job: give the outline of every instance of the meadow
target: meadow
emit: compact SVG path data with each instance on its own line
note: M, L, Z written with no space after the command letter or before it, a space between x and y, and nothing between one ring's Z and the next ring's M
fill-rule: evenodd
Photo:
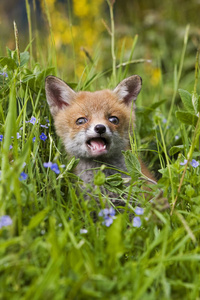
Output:
M97 8L92 7L91 19L87 22L78 12L87 15L87 6L78 7L78 2L74 0L74 9L78 20L74 30L75 41L73 37L71 24L74 20L69 18L68 36L56 36L54 29L58 19L63 15L58 11L52 16L54 1L44 1L43 12L46 17L48 32L46 39L37 32L34 38L31 17L31 8L26 0L26 5L29 28L29 39L25 48L21 49L17 24L14 22L14 34L15 50L5 48L0 55L0 235L0 299L34 299L109 299L113 300L200 299L200 187L200 124L199 51L195 36L189 25L185 24L175 47L164 42L164 37L159 38L159 59L148 58L150 44L142 45L142 39L136 35L122 39L115 23L114 7L118 5L117 1L107 0L107 9L102 17L108 20L102 22L105 32L100 27L97 36L91 34L90 24L103 1L96 1ZM56 135L53 123L46 100L44 85L46 76L55 75L60 77L76 90L93 90L115 87L117 83L134 73L143 77L143 88L137 100L136 119L136 127L130 130L130 151L124 153L128 172L132 180L128 186L124 184L122 172L107 178L103 177L102 169L94 171L94 184L85 189L80 179L73 174L73 169L78 163L77 159L68 157L60 140ZM138 156L143 159L157 179L157 184L146 183L152 188L148 192L143 189L144 181L138 161ZM79 30L81 25L91 37L88 49L82 48L80 57L76 54L80 49L82 34L77 44ZM115 191L124 202L126 207L114 207L107 195L107 191ZM96 42L101 34L103 35L100 45ZM92 51L92 46L97 43L96 50ZM60 27L67 25L62 21ZM144 196L149 193L149 200ZM90 196L86 195L90 188Z

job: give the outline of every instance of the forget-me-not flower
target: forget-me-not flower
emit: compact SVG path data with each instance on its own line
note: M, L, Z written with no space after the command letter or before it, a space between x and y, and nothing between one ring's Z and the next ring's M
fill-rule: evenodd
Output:
M9 75L5 72L0 72L0 75L7 78L8 76Z
M45 125L40 124L40 127L45 128L49 128L47 127L49 126Z
M3 135L0 135L0 142L3 141Z
M136 215L143 215L144 213L144 209L140 207L137 206L137 208L136 206L134 210Z
M36 118L32 116L29 122L34 125L35 125L36 121Z
M3 226L4 227L11 225L13 224L11 223L13 223L11 218L9 217L11 216L5 215L1 217L0 218L0 230Z
M108 227L112 224L114 219L116 218L115 215L115 211L112 207L108 209L107 208L103 209L99 212L99 216L104 218L104 222L103 220L102 224Z
M21 134L20 136L19 132L17 132L17 139L21 138Z
M199 166L199 162L194 159L192 159L192 161L190 163L192 167L197 168Z
M84 234L88 233L88 230L86 229L80 229L80 234Z
M25 172L21 172L20 175L19 180L22 181L27 179L28 177L28 176Z
M46 168L49 168L57 174L61 173L60 172L59 168L57 164L58 163L46 162L42 164L44 165L43 166Z
M133 227L140 227L142 223L140 217L137 216L133 218Z
M47 137L44 133L41 133L40 138L41 140L46 141Z
M190 163L191 166L195 168L197 168L199 166L199 162L194 159L192 159L192 161ZM182 162L179 164L183 166L184 164L185 166L188 160L184 159L184 162Z

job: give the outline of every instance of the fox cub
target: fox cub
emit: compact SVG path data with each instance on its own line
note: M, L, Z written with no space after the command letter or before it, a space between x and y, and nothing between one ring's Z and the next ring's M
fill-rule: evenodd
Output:
M105 164L120 170L127 171L122 150L127 150L129 147L129 133L130 121L134 122L135 118L134 109L134 103L141 89L142 83L141 77L134 75L125 79L113 90L104 90L92 92L84 91L76 92L71 89L65 82L58 78L53 76L47 76L45 85L47 101L49 105L51 113L54 119L56 131L63 141L67 153L80 159L78 166L76 168L76 173L85 183L91 183L93 178L94 173L93 169ZM152 176L141 162L142 171L147 177L152 178ZM106 176L116 173L116 170L106 168L104 171Z

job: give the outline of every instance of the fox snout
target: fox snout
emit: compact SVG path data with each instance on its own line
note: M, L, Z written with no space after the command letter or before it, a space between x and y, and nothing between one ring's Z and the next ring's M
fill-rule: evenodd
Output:
M94 131L99 134L101 135L102 134L106 132L106 129L105 125L101 124L98 124L94 127Z

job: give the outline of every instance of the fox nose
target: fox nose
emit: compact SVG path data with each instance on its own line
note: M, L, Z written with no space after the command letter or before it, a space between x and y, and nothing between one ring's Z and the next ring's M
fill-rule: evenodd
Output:
M95 132L101 134L105 133L106 131L106 127L102 124L97 124L94 128Z

